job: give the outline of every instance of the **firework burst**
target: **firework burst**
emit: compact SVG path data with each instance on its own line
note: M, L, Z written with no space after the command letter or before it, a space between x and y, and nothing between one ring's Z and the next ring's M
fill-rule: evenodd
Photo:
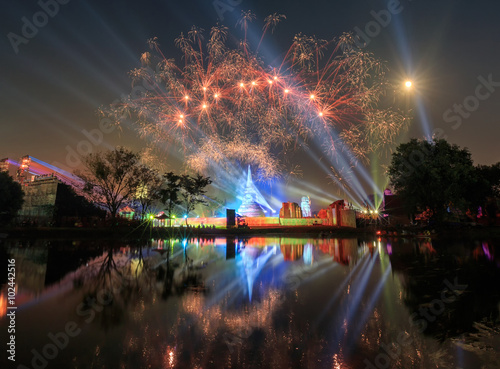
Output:
M352 35L347 33L330 42L298 33L280 65L269 66L259 57L258 49L266 33L273 30L285 16L275 14L265 19L262 36L255 52L251 52L246 36L250 22L255 18L251 12L244 12L239 23L246 37L235 47L228 46L228 28L217 24L206 36L204 30L193 26L186 36L182 32L174 43L182 51L182 60L178 63L164 55L156 37L148 41L150 49L141 56L142 67L131 71L130 75L134 84L144 80L150 87L107 109L105 113L117 117L125 112L131 117L139 133L150 140L157 147L169 150L174 146L182 151L188 168L210 175L213 167L252 165L261 179L279 178L283 173L297 172L296 168L288 170L285 158L306 142L312 141L332 159L339 154L339 148L350 153L356 162L392 143L407 121L401 113L388 109L379 109L379 102L387 88L384 65L371 54L356 47Z

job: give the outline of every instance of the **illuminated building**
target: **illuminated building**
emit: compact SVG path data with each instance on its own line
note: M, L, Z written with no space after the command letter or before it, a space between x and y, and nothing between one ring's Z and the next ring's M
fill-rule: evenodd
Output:
M23 184L28 181L33 178L31 177L30 176L30 167L31 161L30 156L25 156L21 158L19 167L16 178L19 183Z
M248 166L247 178L243 201L239 209L238 208L238 212L241 216L250 217L265 217L264 211L260 204L255 201L256 193L252 178L250 166Z
M6 172L11 176L16 179L16 175L18 166L16 162L9 159L9 158L5 158L0 160L0 172Z
M81 187L82 182L80 178L62 169L42 161L29 155L21 157L18 163L9 159L2 159L0 162L0 170L4 170L7 169L13 176L19 183L24 184L32 181L36 176L45 175L52 175L62 182L75 188Z
M302 196L301 202L302 216L305 217L310 217L312 216L311 211L311 201L309 196L304 196L303 198Z
M302 211L300 207L297 203L289 202L284 202L283 204L282 202L282 207L280 210L280 218L302 218Z
M57 189L60 182L55 176L39 176L28 182L24 182L25 177L19 178L26 184L23 186L24 196L24 203L19 213L19 217L26 217L35 218L41 220L50 220L53 218L55 210L56 202ZM18 173L20 173L22 177L26 170L20 169Z
M351 227L356 229L356 211L346 204L345 200L338 200L333 203L329 205L327 209L322 209L318 214L319 217L327 221L322 223L334 226Z
M406 208L403 200L400 196L393 194L390 190L386 189L384 192L383 211L387 215L389 224L410 224L410 219L407 208Z
M42 175L34 176L31 181L25 182L22 188L24 192L24 202L22 207L18 214L19 220L24 220L35 221L39 224L46 224L54 222L67 222L73 226L76 218L102 216L102 212L96 208L81 196L78 196L70 186L62 182L53 174Z
M133 219L135 214L135 210L129 206L125 206L125 207L120 209L118 213L119 213L120 216L124 218Z
M0 172L8 172L9 170L9 166L10 162L9 162L8 158L5 158L0 160Z
M82 186L81 179L66 171L28 155L20 158L18 162L5 158L0 161L0 171L8 172L22 187L24 194L24 203L18 214L19 221L27 221L45 224L56 222L64 222L73 225L77 218L103 216L102 212L82 197L79 190Z

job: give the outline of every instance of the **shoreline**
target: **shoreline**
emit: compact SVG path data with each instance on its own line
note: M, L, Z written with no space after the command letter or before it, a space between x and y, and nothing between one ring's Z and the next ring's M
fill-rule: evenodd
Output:
M236 236L269 236L276 235L299 236L306 236L310 235L314 236L322 234L343 237L349 236L354 237L361 235L374 235L376 230L370 229L361 229L342 227L323 226L305 227L296 226L292 227L280 226L282 227L268 227L234 228L230 229L222 228L215 228L175 227L171 228L163 227L143 227L139 228L123 227L95 228L73 228L39 227L35 228L25 227L20 227L0 228L0 238L27 239L39 238L42 239L57 239L66 238L92 239L96 238L105 240L112 239L133 239L168 238L172 237L179 238L184 238L202 236L213 237Z
M8 227L0 228L0 239L91 239L114 240L120 239L127 240L142 240L154 238L165 238L216 237L235 236L243 237L284 235L292 237L305 237L309 236L354 238L359 237L378 237L419 238L424 237L436 239L445 238L491 237L500 238L500 227L496 226L486 227L478 227L428 228L409 228L404 230L391 227L354 228L330 226L281 226L274 227L230 228L214 228L178 227L171 228L161 227L141 227L137 228L127 227L83 228L70 227L66 228L52 227Z

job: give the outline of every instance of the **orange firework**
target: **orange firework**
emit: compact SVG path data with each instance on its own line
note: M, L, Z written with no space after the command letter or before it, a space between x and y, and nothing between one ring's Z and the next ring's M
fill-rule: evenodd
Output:
M159 147L180 147L184 151L187 166L199 172L209 173L212 166L223 167L236 163L254 165L260 178L266 179L278 177L284 172L283 154L311 139L333 156L338 146L361 158L392 142L407 122L402 114L390 109L379 109L379 102L386 89L384 65L371 54L356 48L352 34L344 34L339 38L330 42L301 34L295 36L292 44L279 66L271 67L266 65L256 52L252 53L246 38L248 26L255 16L245 11L239 24L245 32L245 38L235 47L230 47L227 42L228 27L218 25L212 28L206 41L203 29L192 27L186 36L181 33L174 43L182 51L183 60L180 65L165 56L156 37L148 41L151 50L141 56L143 66L130 72L134 84L143 81L149 87L107 110L107 114L122 116L125 110L132 117L139 132L150 139ZM284 16L275 14L266 18L261 41L268 30L272 30Z

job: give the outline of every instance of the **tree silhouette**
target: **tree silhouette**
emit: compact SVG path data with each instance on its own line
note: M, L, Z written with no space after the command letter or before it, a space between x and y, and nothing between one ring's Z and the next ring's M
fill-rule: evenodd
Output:
M168 172L163 175L164 181L162 186L160 190L160 199L161 203L165 205L166 209L166 214L169 219L169 225L170 227L171 218L174 213L174 208L182 202L179 197L179 193L181 189L181 177L172 172Z
M400 144L394 154L388 171L391 183L397 194L401 196L410 213L430 209L433 216L436 220L443 220L446 214L453 208L461 211L465 214L467 210L475 211L478 207L484 204L485 194L477 191L478 186L484 186L483 180L473 163L470 152L465 148L461 148L456 145L452 145L443 139L431 141L413 139L407 143Z
M140 215L143 221L148 211L150 210L153 203L161 198L161 193L160 191L163 180L157 171L145 165L143 165L138 168L137 173L139 184L137 190L135 194L135 200L139 203L140 207Z
M185 208L186 212L186 216L189 216L189 213L194 210L194 209L197 204L201 204L206 205L207 201L205 200L204 195L206 192L205 188L213 182L209 177L205 177L199 174L194 177L186 175L182 175L180 182L183 190L182 195L183 201ZM187 218L186 220L186 226L187 224Z
M133 199L141 182L139 175L140 168L139 155L123 147L119 147L114 150L89 154L83 160L85 170L74 172L84 181L83 190L91 200L107 209L113 219L115 218L120 207L129 201Z
M24 194L21 185L15 181L9 174L4 172L0 172L0 223L3 224L9 223L16 215L21 208L23 204L24 200Z

